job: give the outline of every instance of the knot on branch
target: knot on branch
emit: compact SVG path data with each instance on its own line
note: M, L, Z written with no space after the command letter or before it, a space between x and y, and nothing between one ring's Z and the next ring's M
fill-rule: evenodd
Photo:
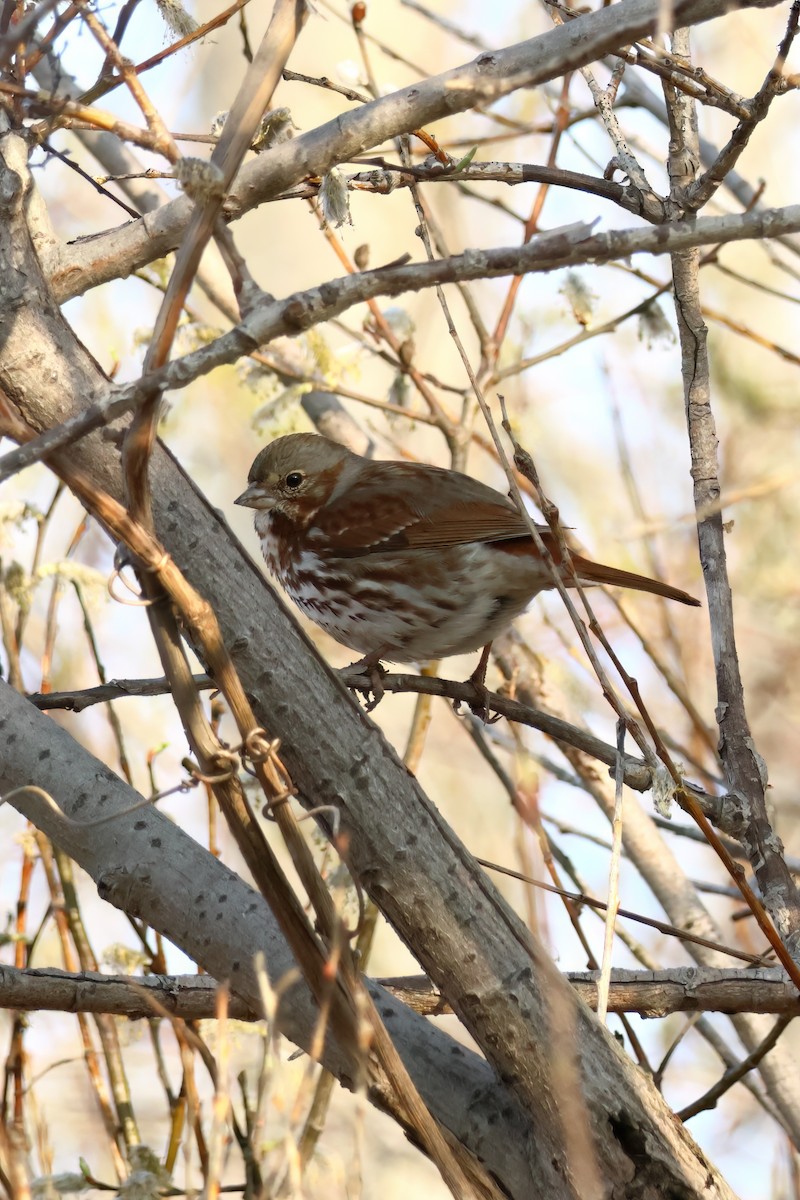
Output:
M219 167L206 160L189 156L179 159L174 165L173 176L187 194L196 201L201 202L213 199L220 199L224 194L224 176Z
M21 175L4 164L0 169L0 211L10 216L19 212L24 189Z

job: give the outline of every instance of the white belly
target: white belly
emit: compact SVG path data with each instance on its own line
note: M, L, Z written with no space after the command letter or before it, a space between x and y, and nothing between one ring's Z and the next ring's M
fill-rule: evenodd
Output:
M267 566L299 609L336 640L365 656L375 654L392 661L419 662L477 650L502 631L525 607L537 589L523 560L509 579L510 556L503 556L503 580L498 579L497 550L481 543L428 551L396 551L340 560L316 553L307 546L289 557L270 532L269 513L257 513L256 524Z

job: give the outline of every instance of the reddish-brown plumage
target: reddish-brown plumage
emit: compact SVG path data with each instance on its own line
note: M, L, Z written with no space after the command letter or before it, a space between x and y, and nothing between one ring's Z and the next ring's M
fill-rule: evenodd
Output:
M321 436L295 433L270 443L257 457L250 472L248 488L235 502L256 509L255 524L267 565L302 611L339 641L376 663L381 659L419 662L474 650L493 640L527 605L538 592L554 586L552 575L540 558L523 517L502 494L460 473L417 464L370 461ZM604 583L652 593L692 605L699 603L686 593L661 582L572 555L572 560L581 583ZM557 544L546 527L539 530L555 561L560 561Z

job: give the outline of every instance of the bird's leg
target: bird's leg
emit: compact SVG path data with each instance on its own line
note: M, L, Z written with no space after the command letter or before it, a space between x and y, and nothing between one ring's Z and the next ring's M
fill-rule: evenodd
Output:
M476 688L485 688L485 681L491 649L492 643L488 642L482 649L479 661L468 681L473 684Z
M478 664L467 681L473 686L476 694L475 700L468 703L472 712L486 723L490 723L488 698L489 694L485 682L492 642L483 647Z

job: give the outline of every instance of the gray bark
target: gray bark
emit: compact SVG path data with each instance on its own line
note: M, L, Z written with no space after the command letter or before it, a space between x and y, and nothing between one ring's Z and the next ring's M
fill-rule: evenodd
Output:
M481 103L489 103L519 89L535 87L591 62L656 30L663 0L624 0L616 4L582 16L539 36L513 46L480 54L475 60L364 105L268 151L242 168L225 203L228 217L234 219L310 176L322 176L333 167L394 137ZM176 248L192 212L192 202L184 196L141 220L64 247L53 280L54 291L62 301L110 279L121 277ZM779 0L673 0L673 21L699 23L721 16L736 8L773 8Z
M62 848L91 876L103 898L163 933L217 980L226 980L252 1013L262 1011L253 958L261 951L273 986L294 967L294 961L274 917L263 898L173 822L151 807L125 813L142 797L6 683L0 681L0 793L35 785L51 795L69 820L60 815L38 794L24 790L8 801ZM419 1090L435 1116L478 1157L513 1196L524 1196L535 1168L529 1122L488 1064L374 983L369 989ZM278 1025L300 1047L310 1047L319 1013L305 985L290 987L279 1008ZM325 1066L349 1086L349 1061L329 1038L324 1055ZM397 1117L395 1100L385 1079L373 1086L371 1099ZM23 997L3 996L3 1003L19 1008ZM117 819L92 827L90 822L119 812Z

